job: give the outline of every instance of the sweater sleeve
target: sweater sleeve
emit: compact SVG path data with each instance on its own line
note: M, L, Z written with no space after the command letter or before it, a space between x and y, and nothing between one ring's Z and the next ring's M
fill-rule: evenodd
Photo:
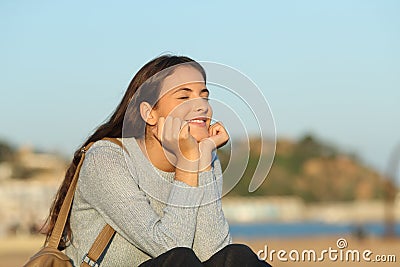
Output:
M232 242L228 223L223 213L221 201L222 189L222 172L220 163L217 158L214 162L212 170L199 173L199 186L203 188L205 192L197 217L197 224L193 248L200 260L204 261L210 258L214 254L221 249Z
M103 146L93 147L87 153L81 171L77 189L91 206L98 211L107 223L132 244L149 255L155 257L174 247L192 247L194 236L199 205L204 193L202 188L194 188L177 181L173 182L162 218L153 210L145 193L139 187L135 180L137 173L133 173L128 168L122 151L119 147ZM167 203L184 203L188 205L172 205Z

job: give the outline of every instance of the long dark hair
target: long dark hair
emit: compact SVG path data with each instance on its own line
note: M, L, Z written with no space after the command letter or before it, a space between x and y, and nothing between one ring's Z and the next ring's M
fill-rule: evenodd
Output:
M124 137L134 137L139 138L143 137L146 124L140 115L139 107L140 101L146 101L153 106L156 104L160 91L161 84L164 78L169 75L174 70L173 66L181 64L188 64L202 73L205 82L206 75L204 70L199 63L190 58L183 56L167 55L163 55L152 60L143 66L136 74L131 81L121 101L109 119L104 124L100 125L88 139L75 151L73 159L66 172L65 177L57 193L50 209L49 215L44 226L46 233L45 245L48 242L54 227L63 202L82 155L81 149L90 143L100 140L105 137L116 138L121 138L123 135L123 129L125 114L129 113L128 123L129 122L136 127L130 127L131 131L124 132ZM69 240L71 240L72 233L70 225L70 216L69 214L62 238L59 245L60 250L65 249ZM171 70L161 77L154 79L157 75L156 74L167 69ZM134 96L136 98L135 105L130 104ZM135 95L140 87L139 93Z

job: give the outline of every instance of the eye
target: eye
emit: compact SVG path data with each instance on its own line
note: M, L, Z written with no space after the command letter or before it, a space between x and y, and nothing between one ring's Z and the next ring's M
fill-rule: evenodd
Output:
M189 99L189 97L185 96L181 97L177 98L179 99Z
M205 100L208 101L209 101L209 94L201 94L200 97Z

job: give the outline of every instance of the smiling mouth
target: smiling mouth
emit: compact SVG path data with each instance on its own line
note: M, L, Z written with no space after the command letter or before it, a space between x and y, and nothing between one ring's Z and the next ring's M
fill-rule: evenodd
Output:
M205 127L206 125L206 119L190 119L192 120L187 120L187 122L191 123L189 124L194 126Z

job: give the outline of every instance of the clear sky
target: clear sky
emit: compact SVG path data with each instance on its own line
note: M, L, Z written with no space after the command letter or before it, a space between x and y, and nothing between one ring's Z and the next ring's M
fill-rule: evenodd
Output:
M30 144L40 149L54 149L68 155L114 110L134 73L147 61L165 52L187 55L199 61L212 61L232 66L250 77L260 88L270 104L275 120L278 137L296 138L310 132L321 139L339 146L342 150L356 153L364 162L384 171L391 152L400 141L400 1L258 1L248 1L237 4L232 1L164 1L160 3L153 1L24 1L1 0L0 5L0 106L1 116L0 137L17 145Z

